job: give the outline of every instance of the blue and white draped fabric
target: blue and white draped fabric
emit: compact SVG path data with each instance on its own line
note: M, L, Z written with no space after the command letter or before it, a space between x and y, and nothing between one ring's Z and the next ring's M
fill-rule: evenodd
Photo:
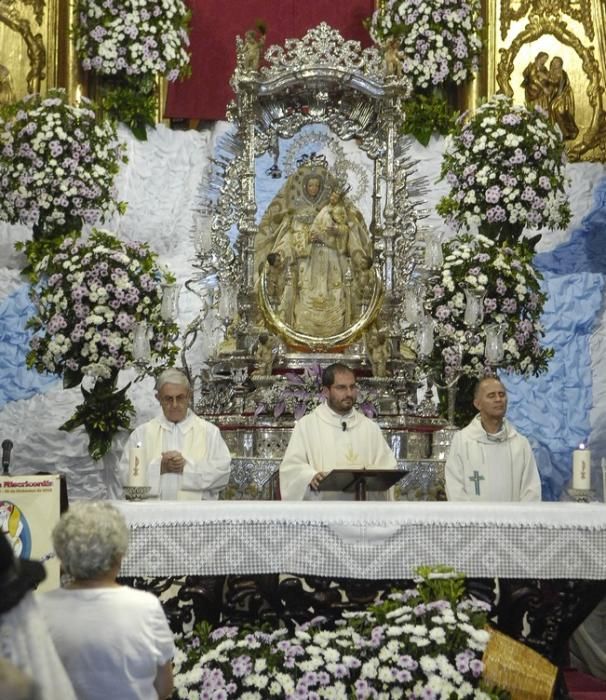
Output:
M571 202L575 219L569 231L544 233L536 263L545 276L545 288L550 298L543 321L547 331L546 342L557 350L548 373L538 378L503 377L510 391L510 420L531 440L542 476L545 499L557 499L570 479L573 449L588 438L594 461L594 483L601 493L601 481L596 481L600 457L606 456L606 324L602 316L604 274L606 269L606 167L598 163L578 163L567 166L572 177ZM10 226L0 221L0 438L11 437L15 442L11 467L22 473L37 469L67 473L72 497L100 498L107 494L109 476L116 465L94 463L87 454L84 432L63 433L57 430L82 399L79 389L63 391L59 379L25 369L30 333L24 326L31 311L26 285L19 286L17 271L23 261L13 248L15 242L29 239L31 232L22 226ZM129 162L121 171L118 184L119 197L129 203L127 213L104 225L128 240L145 240L156 250L181 282L197 274L192 264L192 225L198 185L204 174L212 147L234 126L219 122L209 139L201 131L172 131L161 125L148 132L148 140L140 143L124 128L119 135L128 145ZM427 148L411 143L410 157L431 186L426 196L429 215L423 222L450 236L433 206L449 190L446 182L437 180L444 140L433 138ZM151 418L153 389L150 379L131 386L129 393L137 409L136 424ZM263 175L256 180L257 220L261 217L285 180ZM199 312L199 298L182 289L179 321L184 328ZM328 152L326 133L315 139L306 137L299 141L299 152ZM348 161L368 164L353 141L341 143ZM188 355L196 371L204 358L201 339ZM257 160L257 172L265 174L273 163L273 156L267 154ZM281 140L279 166L283 171L290 142ZM121 383L133 378L128 372L121 372ZM116 443L115 452L119 455L121 445Z
M28 399L37 394L46 391L56 385L59 380L55 375L40 374L34 370L29 370L26 365L26 358L29 348L29 343L33 332L25 328L26 321L34 312L34 308L28 297L28 285L23 285L0 301L0 408L8 402L23 399Z
M554 348L555 353L546 374L528 379L517 376L502 376L510 397L508 416L520 431L528 437L534 450L542 481L544 500L558 500L571 479L572 451L581 443L590 444L594 458L592 481L600 487L599 456L606 456L606 417L604 410L606 383L606 361L603 335L606 331L602 310L606 264L606 177L594 189L594 207L583 219L580 227L573 231L569 241L548 252L538 254L534 262L544 276L543 290L549 295L543 318L546 331L545 344Z

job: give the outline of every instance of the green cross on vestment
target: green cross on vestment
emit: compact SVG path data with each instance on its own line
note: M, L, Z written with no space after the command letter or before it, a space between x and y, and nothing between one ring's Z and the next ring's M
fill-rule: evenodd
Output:
M475 495L480 496L480 481L485 479L485 477L481 476L477 470L474 470L473 475L468 479L474 483Z

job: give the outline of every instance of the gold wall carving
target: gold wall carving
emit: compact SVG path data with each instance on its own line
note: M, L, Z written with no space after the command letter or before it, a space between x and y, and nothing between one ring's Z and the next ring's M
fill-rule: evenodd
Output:
M69 36L73 18L73 0L0 0L0 103L11 90L16 100L31 92L43 92L52 87L65 87L71 97L75 94L78 75L73 50Z
M486 24L486 48L480 75L470 84L459 88L458 102L461 108L474 109L481 98L500 91L512 96L516 102L524 103L526 99L523 83L523 71L542 51L548 54L548 67L554 57L560 57L571 86L571 97L566 104L574 106L574 121L578 127L578 135L567 140L570 160L593 160L606 161L606 118L604 93L606 86L606 2L602 0L484 0L484 13ZM90 80L81 78L70 37L74 17L74 0L0 0L0 103L20 98L29 92L44 92L51 87L64 87L72 99L80 86L85 95L91 92ZM160 105L164 102L166 86L164 81L160 81Z
M603 0L497 0L487 8L488 19L487 68L487 94L502 92L513 97L516 102L527 103L529 98L524 88L524 72L542 52L547 54L542 75L552 91L552 95L543 106L550 111L552 120L560 125L565 134L569 159L574 160L593 160L606 161L606 113L604 109L604 98L606 67L606 10ZM562 59L553 63L553 76L561 75L556 66L561 65L569 79L570 88L565 97L557 96L557 85L548 72L554 59ZM576 124L579 130L562 128L563 124ZM564 110L568 113L564 121L560 118Z

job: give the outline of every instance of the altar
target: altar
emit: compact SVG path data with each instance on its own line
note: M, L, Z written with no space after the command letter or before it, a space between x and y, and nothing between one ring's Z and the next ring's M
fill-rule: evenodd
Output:
M468 592L490 604L492 625L527 645L561 668L567 664L568 639L606 592L606 507L602 504L554 503L482 503L471 505L446 502L285 502L275 501L133 502L115 501L130 527L130 543L120 576L131 585L150 589L160 596L174 630L197 621L241 623L253 619L290 626L315 616L336 617L345 609L363 609L392 588L405 586L414 578L417 567L447 565L467 575ZM563 677L558 678L555 698L567 698Z
M130 545L120 573L125 576L164 576L287 573L329 577L378 580L411 578L419 565L449 565L473 578L574 579L606 581L606 506L599 504L553 503L480 503L472 505L444 502L284 502L258 501L174 502L158 501L134 502L116 501L131 529Z

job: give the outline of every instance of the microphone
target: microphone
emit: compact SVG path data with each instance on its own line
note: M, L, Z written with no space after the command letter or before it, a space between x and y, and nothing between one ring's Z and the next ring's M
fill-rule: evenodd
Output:
M10 456L13 445L13 441L6 439L1 443L2 451L2 455L1 459L3 471L4 475L9 473Z
M347 429L347 423L344 421L343 420L341 424L342 428L342 430L344 433Z

